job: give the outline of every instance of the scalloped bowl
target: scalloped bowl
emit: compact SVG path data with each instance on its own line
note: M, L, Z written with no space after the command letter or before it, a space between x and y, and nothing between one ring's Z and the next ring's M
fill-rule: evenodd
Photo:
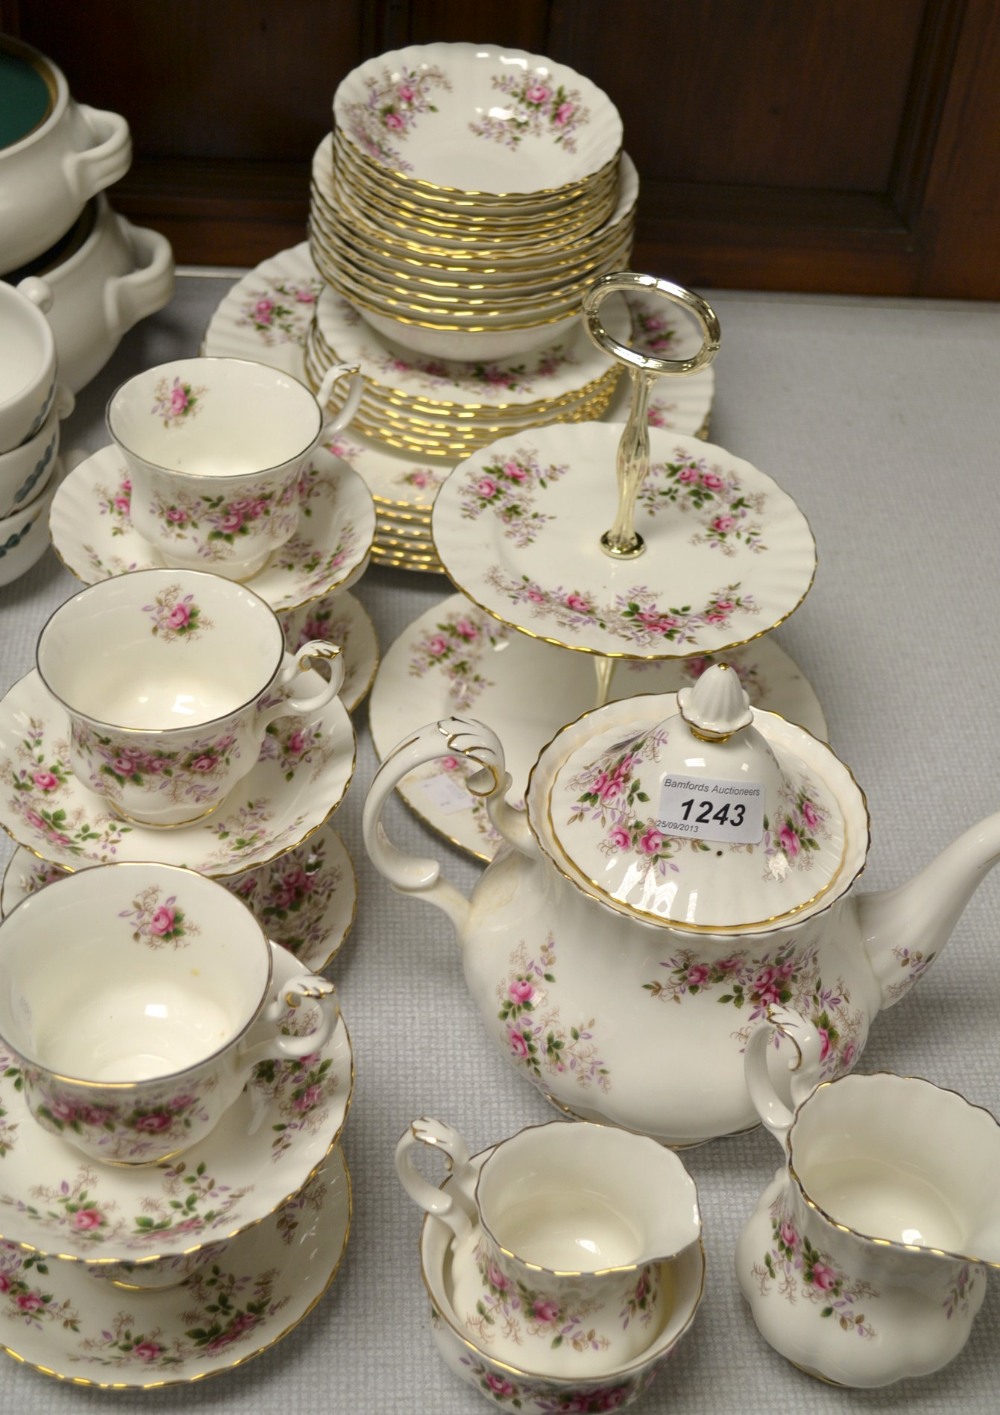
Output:
M466 43L433 43L385 53L353 69L336 89L332 108L337 128L367 161L409 185L502 197L557 190L587 182L614 159L622 143L622 118L605 93L570 67L521 50Z

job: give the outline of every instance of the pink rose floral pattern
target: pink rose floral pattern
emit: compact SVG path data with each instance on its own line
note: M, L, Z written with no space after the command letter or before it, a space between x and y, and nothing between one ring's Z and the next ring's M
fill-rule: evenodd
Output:
M207 391L205 387L196 388L176 377L171 381L164 377L157 382L154 389L154 402L151 411L157 418L161 419L164 427L169 428L196 416L200 409L202 398Z
M578 1293L561 1301L546 1289L529 1286L523 1279L513 1276L498 1264L488 1243L481 1239L473 1252L482 1285L482 1296L477 1300L475 1312L465 1314L466 1325L478 1333L484 1345L488 1345L499 1329L505 1338L521 1344L525 1338L540 1340L550 1349L566 1347L578 1352L608 1349L610 1338L586 1323L602 1304L597 1299L584 1297ZM658 1283L653 1265L646 1265L623 1281L620 1320L623 1331L633 1319L649 1326L656 1311Z
M52 1289L49 1279L50 1270L45 1255L19 1249L16 1244L2 1241L0 1245L0 1310L9 1322L42 1329L47 1325L56 1326L63 1330L77 1332L81 1329L79 1311L66 1299L60 1300Z
M624 298L632 323L633 346L639 351L663 357L679 355L676 325L665 315L663 304L654 303L652 297L648 300L625 293Z
M555 344L530 360L497 362L471 361L460 363L365 348L362 351L367 362L384 374L401 374L406 376L407 386L437 392L457 385L488 399L501 399L504 394L516 392L526 395L534 393L538 384L550 380L579 361L560 344Z
M589 110L582 101L580 93L541 75L519 72L491 76L491 86L503 99L501 118L489 108L480 120L468 123L470 129L475 135L515 150L525 138L543 139L550 138L567 152L575 152L577 134L590 120Z
M681 868L674 858L685 851L707 851L720 848L714 842L670 836L658 828L654 804L643 787L641 768L657 762L669 738L667 732L659 728L618 744L570 780L569 789L580 792L566 822L596 821L604 833L599 848L608 857L631 853L647 870L662 875ZM820 846L818 837L825 835L828 812L819 804L816 789L804 781L780 794L773 817L764 816L764 835L760 848L764 858L763 880L782 881L790 870L809 869ZM739 844L723 847L729 850L752 853L755 846Z
M217 782L242 756L237 736L230 731L198 739L183 751L163 748L161 739L154 735L117 738L75 721L70 729L78 767L88 769L92 787L121 808L126 787L134 787L176 803L195 806L214 800L218 791Z
M555 983L556 951L554 935L550 932L535 958L529 956L523 940L510 956L507 974L497 986L498 1018L503 1027L508 1057L544 1092L546 1076L572 1077L582 1091L594 1086L606 1094L611 1090L611 1076L608 1068L599 1055L595 1035L596 1019L591 1018L568 1025L561 1019L559 1007L549 1003L548 985Z
M298 957L304 958L325 942L328 936L327 911L338 890L344 882L342 870L329 859L325 840L321 836L290 852L267 869L253 872L232 883L230 888L250 906L272 940L280 944Z
M130 509L131 505L132 483L127 471L123 467L118 485L112 491L102 484L94 488L98 501L100 514L109 516L112 524L111 536L122 536L131 523Z
M676 506L682 513L699 513L699 529L691 539L691 544L707 544L727 555L734 555L739 544L757 554L766 550L759 518L764 512L767 497L764 492L745 493L737 473L709 463L705 457L692 457L678 449L675 460L651 465L638 497L638 505L652 517L666 505Z
M130 921L133 940L155 950L169 945L175 948L186 946L190 938L200 935L200 927L189 919L174 895L163 897L159 886L149 886L136 897L130 910L120 911L119 917Z
M324 1127L333 1098L339 1093L342 1084L332 1057L317 1050L297 1059L270 1059L260 1062L254 1069L253 1086L277 1114L271 1125L271 1149L273 1158L278 1159L303 1135L316 1133ZM316 1026L317 1020L316 1010L310 1006L287 1009L281 1030L288 1035L303 1035Z
M823 1080L848 1072L855 1064L867 1034L863 1011L852 1005L852 997L842 978L824 980L821 976L818 945L794 939L758 954L734 949L723 957L706 956L693 949L680 949L660 964L666 974L641 985L653 999L680 1004L688 997L714 998L717 1003L741 1013L747 1020L732 1036L743 1047L756 1026L766 1017L768 1008L778 1005L790 1007L811 1022L820 1037L820 1075Z
M467 612L443 620L422 635L410 653L409 676L419 679L436 670L443 675L448 686L448 696L453 709L469 708L486 688L493 686L493 681L481 671L483 659L490 651L509 639L509 631L495 620L470 608Z
M497 1405L510 1407L527 1415L597 1415L618 1410L636 1398L651 1382L655 1373L655 1367L625 1380L585 1387L570 1392L542 1379L494 1370L481 1359L464 1352L459 1359L472 1373L478 1389ZM432 1309L432 1320L438 1327L443 1319Z
M293 476L276 491L252 484L243 487L239 496L211 495L197 496L177 491L170 497L157 490L152 496L150 510L166 539L182 543L207 527L207 536L198 545L198 554L210 563L225 558L229 549L247 537L265 532L277 538L290 533L298 523L298 480Z
M654 650L665 644L679 645L696 642L700 631L707 629L725 629L736 614L755 614L760 611L751 594L741 594L739 582L715 590L700 608L694 609L689 605L664 607L655 592L640 584L615 597L610 604L599 604L588 593L562 586L548 589L526 575L516 576L505 572L498 566L492 566L484 573L486 582L513 605L530 607L533 619L547 619L561 631L576 632L591 627L612 634L631 648Z
M373 160L404 172L413 170L404 155L405 143L421 116L438 111L432 99L436 91L451 91L451 82L440 66L429 65L414 69L403 68L394 72L384 67L379 78L365 77L366 98L345 105L344 127L358 147Z
M96 862L105 862L116 857L119 844L131 828L124 822L92 818L83 807L67 808L62 799L75 779L69 763L70 743L61 739L51 740L43 720L28 717L25 727L25 735L15 749L15 757L0 758L0 781L12 791L7 803L43 852L54 847L75 857L85 854Z
M432 492L431 500L450 473L443 471L439 471L429 467L418 467L401 474L396 478L397 484L411 487L419 491Z
M466 475L461 492L462 517L476 521L486 510L496 516L504 528L503 534L520 548L532 544L541 528L555 518L532 508L537 494L565 474L568 466L552 464L543 469L539 464L537 455L531 448L521 448L505 460L484 464Z
M283 343L303 344L323 283L318 280L299 282L285 280L278 281L264 289L250 294L243 304L241 314L236 322L238 326L252 329L264 346L272 346Z
M212 621L205 616L195 601L193 594L182 595L181 585L171 585L160 592L152 604L144 605L141 611L150 617L152 635L170 642L199 638L202 630L212 627Z
M208 1121L203 1097L215 1084L203 1082L180 1091L164 1085L150 1100L139 1105L117 1091L91 1086L85 1100L78 1089L25 1065L23 1072L25 1091L34 1096L35 1114L39 1123L53 1134L61 1135L68 1131L85 1139L92 1147L106 1151L108 1160L123 1163L142 1163L154 1150L157 1157L162 1154L164 1145L179 1146L184 1144L193 1125ZM75 1210L73 1225L77 1233L84 1226L81 1220L93 1217L89 1210Z
M260 752L259 760L277 762L286 781L290 783L303 768L313 768L316 772L331 760L334 750L327 738L322 725L316 721L302 721L298 719L278 719L267 726Z
M768 1296L773 1286L778 1295L793 1304L800 1296L817 1306L821 1318L831 1319L844 1331L868 1340L876 1336L876 1330L867 1319L862 1304L880 1295L876 1287L865 1281L854 1279L838 1267L827 1254L817 1249L784 1206L781 1197L771 1205L772 1245L752 1268L762 1296Z
M289 1299L288 1295L275 1300L274 1291L277 1275L274 1271L257 1274L234 1274L215 1262L192 1273L185 1283L192 1302L186 1318L191 1324L182 1337L166 1338L159 1327L139 1328L131 1312L122 1311L103 1332L80 1341L80 1353L112 1370L139 1366L167 1371L192 1360L200 1353L212 1355L250 1343L260 1325L279 1312Z

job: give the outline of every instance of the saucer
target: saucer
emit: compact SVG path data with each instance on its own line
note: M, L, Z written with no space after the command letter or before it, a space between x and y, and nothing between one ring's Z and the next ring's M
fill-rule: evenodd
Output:
M354 595L345 590L340 590L312 602L283 612L279 616L283 625L287 648L293 652L310 639L325 639L339 646L342 650L345 674L339 697L349 712L353 712L366 697L373 684L379 660L379 650L375 628L366 610Z
M343 1017L324 1046L301 1060L261 1062L241 1095L209 1136L174 1159L147 1166L97 1165L67 1141L38 1127L28 1113L17 1066L6 1056L0 1082L0 1238L21 1247L92 1267L128 1262L140 1266L188 1253L252 1229L295 1195L319 1167L344 1128L354 1083L352 1045ZM272 945L276 991L303 971L301 962L276 945ZM297 1015L289 1009L288 1024L294 1030Z
M725 652L774 629L800 605L813 584L816 545L806 520L792 498L767 475L723 448L650 427L649 469L636 501L636 525L645 541L645 552L633 559L612 557L603 551L600 538L614 522L617 508L616 465L621 429L611 424L542 427L494 442L461 462L440 490L433 506L432 532L438 556L454 585L498 620L551 644L601 656L652 659Z
M142 1389L188 1383L228 1371L263 1353L290 1332L312 1311L334 1281L347 1246L352 1210L351 1180L340 1145L334 1145L303 1189L253 1229L231 1240L222 1253L178 1286L158 1291L123 1291L75 1264L41 1260L12 1243L0 1242L0 1345L13 1358L45 1374L80 1385L120 1389Z
M246 583L277 612L297 608L354 582L364 568L374 538L375 524L371 494L360 476L322 446L313 453L308 486L302 501L299 531ZM116 447L108 446L82 461L62 482L51 505L50 524L53 546L66 568L86 585L134 570L163 567L161 556L134 530L129 513L130 485L125 465Z
M112 813L105 800L82 783L67 765L69 722L65 710L50 697L34 669L14 685L0 702L0 825L21 845L46 860L70 870L116 860L151 860L184 866L217 879L268 863L303 842L331 816L347 791L355 766L355 731L346 707L336 698L312 717L301 719L278 718L268 729L258 762L214 812L198 822L165 830L128 824Z
M357 904L357 881L352 860L338 832L329 824L322 826L308 841L258 869L224 879L221 883L245 901L273 941L291 953L310 971L322 973L341 949L355 920ZM9 861L0 891L0 918L9 913L17 903L50 882L63 876L65 871L20 847Z
M455 714L484 720L501 738L512 783L507 799L522 803L529 772L540 750L565 723L572 722L595 703L596 682L592 664L585 657L549 646L511 630L455 593L413 621L386 651L369 703L369 720L374 747L381 759L416 728ZM465 765L459 758L445 758L417 769L404 780L399 792L413 812L450 842L478 858L492 860L500 841L481 800L464 789ZM828 728L816 693L793 661L769 636L721 657L736 670L755 707L775 711L825 740ZM698 677L715 659L705 656L656 662L616 661L609 694L611 700L647 693L675 692Z
M305 382L305 346L314 311L324 285L310 254L307 241L263 261L232 287L217 307L205 333L201 353L255 359L281 368ZM377 503L429 512L439 487L451 470L455 461L416 457L377 445L350 429L332 442L329 447L361 475ZM709 367L689 377L669 380L669 387L657 385L650 401L651 423L695 436L708 424L714 393L714 369ZM634 329L633 341L648 352L674 356L684 340L664 313L662 301L639 295L629 297ZM623 384L604 419L624 423L629 413L628 379ZM391 346L374 330L364 327L374 349Z

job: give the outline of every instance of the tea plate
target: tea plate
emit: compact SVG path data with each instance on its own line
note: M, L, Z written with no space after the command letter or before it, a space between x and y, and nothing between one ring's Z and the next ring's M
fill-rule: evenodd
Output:
M356 916L357 886L353 862L338 832L329 824L320 828L308 841L260 868L220 881L245 901L273 941L289 951L310 971L321 972L330 964L345 942ZM0 917L9 913L21 900L66 873L62 868L40 859L21 846L9 861L0 893Z
M324 284L311 257L307 241L263 261L228 291L209 323L202 345L202 353L257 359L305 379L304 350L315 307ZM350 429L328 442L327 449L348 463L363 478L376 502L400 509L429 513L438 489L454 467L454 461L419 457L377 445ZM696 436L708 424L714 393L714 369L709 367L691 376L658 382L650 400L650 424ZM634 344L647 352L672 357L686 346L688 335L653 297L630 297ZM627 385L615 396L604 420L622 422L627 418L629 397ZM373 329L365 328L365 338L379 359L393 346ZM457 401L455 391L446 383L434 396ZM410 352L406 361L425 362Z
M817 552L807 521L791 497L763 472L722 448L650 427L649 469L637 498L636 523L646 549L637 559L616 559L603 552L600 536L613 524L617 507L616 464L620 431L613 425L546 426L496 441L462 461L439 491L432 515L432 534L439 558L456 587L495 617L533 637L573 650L606 656L648 659L724 652L774 629L799 606L813 583Z
M352 1212L351 1179L340 1145L334 1145L303 1189L253 1229L233 1239L215 1261L209 1261L178 1286L158 1291L124 1291L76 1264L47 1261L10 1243L0 1243L0 1345L9 1355L45 1374L80 1385L119 1389L139 1389L189 1383L233 1369L264 1352L292 1330L313 1310L335 1279L347 1245Z
M362 478L322 446L314 451L298 532L246 583L277 612L297 608L348 586L363 573L374 536L375 520L371 495ZM129 513L131 487L124 463L116 447L107 446L83 461L64 479L53 500L50 521L53 546L66 568L86 585L138 569L162 568L162 557L134 530Z
M67 765L69 726L66 711L49 696L35 670L17 682L0 701L0 825L20 844L42 858L70 870L117 860L152 860L185 866L217 879L265 864L308 839L331 815L345 795L354 771L356 744L351 717L338 698L307 719L279 718L269 726L258 762L211 815L190 825L164 830L128 824L113 814L103 799L82 783Z
M260 1223L299 1191L323 1161L344 1127L352 1095L354 1076L352 1045L344 1018L318 1051L297 1061L260 1062L241 1095L208 1137L176 1158L153 1165L96 1165L61 1136L41 1129L29 1116L16 1064L6 1055L0 1082L0 1238L21 1247L92 1267L155 1264L227 1240ZM302 962L272 943L276 991L302 972ZM300 1024L291 1008L287 1017L293 1030Z
M418 727L455 714L484 720L500 736L512 784L507 799L522 803L529 772L540 750L564 726L595 705L596 679L590 660L529 638L500 623L457 593L423 613L398 637L385 654L369 704L369 719L374 747L381 759ZM399 792L416 815L456 846L481 859L491 860L501 842L480 799L464 789L465 765L460 758L446 758L421 767L404 779ZM777 712L825 740L828 728L816 693L794 662L769 636L721 657L736 670L754 706ZM696 679L716 658L705 656L659 662L617 661L609 690L611 700L647 693L673 692Z

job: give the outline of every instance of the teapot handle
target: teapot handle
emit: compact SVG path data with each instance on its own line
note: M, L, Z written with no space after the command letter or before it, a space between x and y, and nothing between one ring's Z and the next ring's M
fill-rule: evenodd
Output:
M767 1009L766 1020L752 1032L747 1042L744 1059L746 1083L751 1098L764 1125L783 1144L794 1119L794 1110L814 1089L820 1078L821 1040L811 1022L790 1008L772 1006ZM794 1056L789 1060L791 1109L782 1097L771 1078L768 1065L768 1054L774 1040L787 1040L794 1049Z
M405 1190L418 1206L446 1223L458 1240L465 1239L478 1221L474 1192L476 1172L469 1162L469 1151L461 1135L452 1127L431 1117L421 1117L410 1124L397 1144L395 1155L397 1174ZM442 1154L453 1181L447 1191L435 1185L421 1174L414 1162L415 1147L419 1144L437 1150Z
M467 900L450 884L440 878L440 866L436 860L409 855L390 841L380 820L384 805L399 782L413 769L442 757L463 756L478 768L463 784L473 796L487 799L492 822L509 837L508 820L524 817L503 800L512 780L506 770L502 745L496 735L480 721L451 717L423 727L395 747L385 759L372 782L363 811L363 837L371 861L397 891L420 895L443 910L461 935L470 908Z

